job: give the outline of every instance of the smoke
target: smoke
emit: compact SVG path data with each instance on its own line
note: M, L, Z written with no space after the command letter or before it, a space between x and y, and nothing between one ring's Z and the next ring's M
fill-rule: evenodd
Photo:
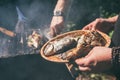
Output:
M17 0L13 2L8 1L8 3L6 2L1 3L4 4L0 6L0 25L4 27L9 29L14 30L14 28L17 22L18 17L17 15L16 6L18 6L20 10L21 10L25 17L27 17L29 19L31 26L29 27L34 28L38 28L43 26L47 24L50 24L50 22L52 15L55 4L57 0L56 1L50 0L52 1L46 0Z
M0 26L8 29L9 30L16 32L15 28L19 19L18 17L19 17L16 10L16 5L19 8L22 13L27 19L27 26L24 27L28 27L23 31L26 33L22 33L25 35L21 36L24 37L25 41L26 39L26 37L31 33L30 30L35 29L42 29L45 25L49 25L50 23L51 17L53 12L55 1L54 2L52 6L49 1L43 0L44 1L40 0L32 0L34 1L28 0L18 0L18 1L6 3L3 3L2 7L1 5L0 8ZM1 36L0 36L2 39L1 38L0 43L3 43L0 46L0 57L9 57L19 55L24 55L24 53L27 54L33 54L33 52L31 53L28 52L31 50L33 49L27 49L26 44L26 40L25 43L21 44L17 42L19 38L16 38L20 36L18 36L14 38L12 38L3 34L0 33ZM20 29L18 31L18 27L17 29L17 33ZM24 24L23 22L22 24Z
M53 10L53 8L50 2L49 4L49 1L44 0L46 1L40 0L35 0L31 2L29 2L29 5L26 5L25 2L24 1L22 2L21 0L20 1L20 3L23 3L24 2L24 4L22 5L19 4L20 9L24 12L25 16L29 19L30 23L31 26L29 27L37 28L41 28L42 26L50 24L50 20L52 16Z

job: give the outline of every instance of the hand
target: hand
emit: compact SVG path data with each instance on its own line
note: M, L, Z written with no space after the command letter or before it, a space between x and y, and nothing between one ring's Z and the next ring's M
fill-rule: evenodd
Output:
M85 56L85 57L77 59L76 60L75 62L78 64L80 71L84 71L97 72L102 72L110 69L111 67L111 57L112 59L111 54L111 48L101 47L95 47L88 53L89 54Z
M109 33L111 30L112 29L113 29L114 24L111 19L109 19L97 18L97 19L84 27L83 26L83 30L97 30L101 31L105 33Z
M50 27L50 35L54 37L55 36L59 34L60 34L60 33L62 30L64 26L64 20L63 16L53 16Z

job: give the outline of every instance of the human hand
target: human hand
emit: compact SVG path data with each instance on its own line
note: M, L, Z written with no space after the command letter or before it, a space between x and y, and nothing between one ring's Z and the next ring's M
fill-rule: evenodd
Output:
M60 34L60 33L62 30L64 26L64 20L63 16L53 16L50 27L50 35L53 37L59 34Z
M85 57L77 59L75 61L78 66L81 72L82 71L87 71L90 72L88 71L93 72L103 72L110 69L111 67L111 58L112 60L111 53L111 48L103 47L95 47L88 53L89 54L85 56Z
M105 33L109 33L113 28L114 24L111 19L107 18L109 19L99 18L97 18L97 19L90 23L84 27L83 26L83 30L97 30L101 31Z

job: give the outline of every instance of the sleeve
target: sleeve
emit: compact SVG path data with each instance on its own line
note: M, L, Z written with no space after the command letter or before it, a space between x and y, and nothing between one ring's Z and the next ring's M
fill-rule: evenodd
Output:
M113 64L112 72L118 77L120 77L120 47L113 47L112 50L112 66Z

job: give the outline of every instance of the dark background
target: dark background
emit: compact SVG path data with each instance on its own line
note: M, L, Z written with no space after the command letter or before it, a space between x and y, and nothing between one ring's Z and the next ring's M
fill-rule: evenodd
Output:
M12 57L10 58L0 59L0 80L72 80L72 79L65 65L51 62L45 60L38 54L34 55L27 55ZM41 28L46 25L49 25L51 20L54 7L57 1L58 0L0 0L0 27L3 27L8 29L14 31L14 28L17 22L17 17L16 6L18 6L23 13L31 22L31 28ZM120 1L118 0L78 0L74 0L70 13L68 21L76 24L75 27L76 29L80 29L81 28L85 25L99 17L106 17L106 18L114 14L118 14L120 10Z

